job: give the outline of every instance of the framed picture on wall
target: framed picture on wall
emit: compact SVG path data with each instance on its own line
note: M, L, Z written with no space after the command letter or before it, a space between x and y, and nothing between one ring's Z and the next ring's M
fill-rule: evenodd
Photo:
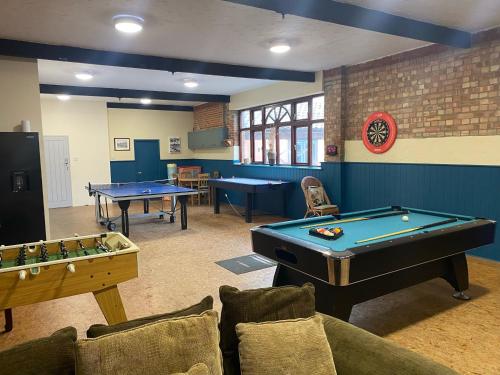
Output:
M114 138L114 150L117 151L130 151L130 138Z
M180 153L181 151L181 141L180 137L170 137L169 140L169 153Z

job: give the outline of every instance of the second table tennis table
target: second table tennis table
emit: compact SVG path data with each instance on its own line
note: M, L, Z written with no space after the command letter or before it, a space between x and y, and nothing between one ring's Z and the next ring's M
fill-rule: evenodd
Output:
M90 196L94 196L95 200L96 219L101 225L105 225L110 230L114 230L116 226L114 222L121 218L122 232L125 236L129 237L129 215L128 211L131 201L138 200L143 200L144 210L144 214L138 215L141 217L156 215L161 219L170 214L170 222L174 223L177 201L178 200L180 204L181 218L181 229L187 229L187 196L198 194L196 190L172 185L169 180L162 180L160 181L133 182L125 183L94 184L89 183L86 188ZM118 203L122 214L118 217L110 218L107 204L107 199ZM157 214L149 212L149 204L151 199L160 199L161 203L161 208ZM163 209L163 197L171 197L171 210L169 211ZM105 208L102 207L101 197L105 197Z

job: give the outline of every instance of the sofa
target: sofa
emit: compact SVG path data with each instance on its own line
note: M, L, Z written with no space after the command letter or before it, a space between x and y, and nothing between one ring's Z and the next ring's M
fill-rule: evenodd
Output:
M78 339L75 327L69 327L62 329L47 337L21 344L0 353L0 375L50 375L69 375L87 373L94 374L93 368L86 372L78 371L79 348L83 343L127 333L147 327L151 331L156 325L169 323L176 319L191 319L208 313L215 317L215 339L214 343L215 351L219 351L220 369L224 368L224 374L239 374L239 370L226 366L228 357L224 350L224 329L232 326L227 324L230 319L230 303L232 298L234 306L241 307L242 295L250 301L258 300L258 315L264 310L274 315L278 309L281 315L285 308L297 312L307 304L307 299L311 299L312 287L304 287L285 292L274 288L241 292L229 287L221 291L221 299L223 303L223 310L218 324L218 315L213 309L213 298L209 295L197 304L174 312L141 318L111 326L98 324L91 326L87 332L87 338ZM455 371L432 360L336 318L314 312L321 317L327 341L324 345L330 347L337 375L457 375ZM126 364L131 371L110 372L127 375L132 374L148 375L143 371L133 371L134 361ZM192 364L183 367L183 374L197 374L198 372L187 371ZM270 309L265 299L278 304ZM158 331L153 330L149 337L159 336ZM247 316L252 306L243 307ZM155 351L155 356L160 355L164 347L160 346L160 351ZM179 357L179 353L175 353L173 360ZM178 336L172 336L176 342ZM120 347L124 341L118 341ZM264 320L271 320L268 315Z

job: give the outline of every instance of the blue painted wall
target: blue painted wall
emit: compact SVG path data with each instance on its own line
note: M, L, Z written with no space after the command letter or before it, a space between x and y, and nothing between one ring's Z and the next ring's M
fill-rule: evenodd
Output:
M416 164L362 163L343 163L342 180L342 211L349 211L377 207L395 204L487 218L500 221L500 167L488 166L440 165ZM500 261L500 225L497 225L496 236L496 243L471 252L473 254Z
M231 160L183 159L185 160L162 160L163 168L158 178L167 178L166 163L173 162L180 166L200 165L205 172L219 171L224 178L233 176L288 180L296 183L288 197L287 216L291 218L301 218L306 210L303 194L300 188L300 181L304 176L311 175L322 180L331 199L345 212L391 205L399 205L483 217L500 221L500 167L490 166L437 165L419 164L363 163L323 163L321 168L304 168L271 166L251 166L235 165ZM136 178L134 162L113 162L111 164L112 182L132 181ZM495 244L471 252L476 255L500 261L500 225L497 225L497 240ZM256 198L256 208L273 213L280 213L280 200L267 195ZM233 192L228 194L232 204L243 204L243 195Z

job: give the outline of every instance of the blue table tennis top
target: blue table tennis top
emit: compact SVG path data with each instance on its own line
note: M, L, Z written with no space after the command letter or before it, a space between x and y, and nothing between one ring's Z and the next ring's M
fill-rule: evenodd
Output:
M112 199L117 198L129 198L149 196L176 195L181 195L196 192L195 190L177 186L151 182L143 183L137 182L139 183L130 183L102 185L97 185L91 188L100 194L108 196Z

